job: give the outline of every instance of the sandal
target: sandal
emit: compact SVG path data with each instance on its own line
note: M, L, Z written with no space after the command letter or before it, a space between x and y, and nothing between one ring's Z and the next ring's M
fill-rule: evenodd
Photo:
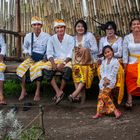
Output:
M57 96L55 96L51 99L55 102L57 100Z
M81 102L81 97L74 97L73 100L74 103L78 103Z
M59 104L62 100L64 96L64 92L58 97L56 97L55 105Z
M70 102L74 102L74 97L72 97L71 93L68 97L68 98Z
M133 106L131 101L129 104L128 100L125 104L125 107L128 108L133 108L131 107Z

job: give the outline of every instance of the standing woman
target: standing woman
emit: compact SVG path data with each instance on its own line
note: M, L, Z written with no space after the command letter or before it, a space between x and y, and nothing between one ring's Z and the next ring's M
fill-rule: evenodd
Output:
M124 92L124 72L123 68L121 64L122 64L122 59L123 49L122 45L123 47L123 42L122 37L121 37L116 34L117 30L117 27L114 21L110 21L106 22L105 26L105 30L106 36L102 37L99 42L99 54L102 54L102 51L104 47L108 45L112 47L114 53L114 57L118 59L120 63L119 68L118 74L118 78L116 86L119 88L119 92L117 96L118 96L118 104L120 104L123 98ZM98 65L100 65L102 60L102 58L99 58L98 61ZM98 70L98 75L100 75L99 72L99 67Z
M124 46L123 53L123 60L124 66L126 73L126 81L128 97L127 98L126 107L132 108L132 96L140 96L140 19L136 18L131 20L130 25L131 33L125 36L123 43L123 48Z
M73 73L73 78L75 86L75 91L69 96L69 100L72 102L76 100L76 99L80 97L80 93L86 88L90 88L93 80L94 74L93 76L94 71L93 66L93 62L95 62L97 56L98 50L97 43L95 38L93 34L89 32L87 32L87 26L86 22L82 20L78 20L75 25L75 34L76 32L75 41L75 48L73 52L73 61L72 59L73 67L72 69Z
M105 25L105 30L106 36L102 37L99 42L99 52L101 55L104 46L109 45L111 46L114 52L114 57L117 58L121 58L122 56L122 37L118 37L120 36L116 35L117 27L115 23L116 22L110 21L108 21Z

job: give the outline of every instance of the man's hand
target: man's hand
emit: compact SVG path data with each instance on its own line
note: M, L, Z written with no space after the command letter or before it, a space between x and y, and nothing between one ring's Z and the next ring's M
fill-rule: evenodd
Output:
M64 69L65 64L63 63L57 65L57 70L59 71L63 71Z
M52 68L55 72L57 69L57 65L54 63L52 63Z
M3 62L4 58L4 56L0 54L0 62Z

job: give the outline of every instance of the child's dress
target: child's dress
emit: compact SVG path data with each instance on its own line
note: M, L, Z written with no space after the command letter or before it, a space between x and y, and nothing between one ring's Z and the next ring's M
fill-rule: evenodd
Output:
M117 59L116 58L112 58L109 64L107 64L107 59L103 60L101 66L100 73L101 79L99 85L100 90L98 98L97 111L100 114L104 113L109 114L114 112L116 108L110 96L111 96L111 92L114 87L115 87L117 75L119 67L119 63ZM110 82L106 87L104 87L103 83L104 85L104 80L105 76Z

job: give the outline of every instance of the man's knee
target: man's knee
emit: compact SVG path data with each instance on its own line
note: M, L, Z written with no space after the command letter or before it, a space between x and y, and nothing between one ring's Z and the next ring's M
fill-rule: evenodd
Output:
M70 81L72 77L72 69L68 67L65 67L64 69L64 73L62 78L66 81Z
M44 69L43 72L44 77L46 78L49 83L53 78L53 77L55 74L56 73L52 70L48 70Z

